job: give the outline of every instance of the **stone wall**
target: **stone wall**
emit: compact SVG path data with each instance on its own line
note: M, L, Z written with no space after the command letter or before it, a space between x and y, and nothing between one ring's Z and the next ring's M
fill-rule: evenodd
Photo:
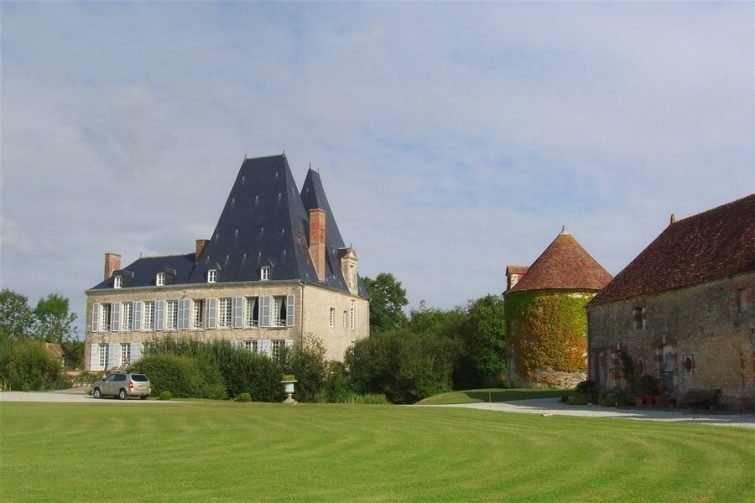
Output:
M613 303L588 308L588 334L589 370L590 378L599 382L604 389L624 384L617 367L618 351L624 351L633 359L636 374L650 374L659 378L667 396L681 403L687 390L694 388L717 388L722 390L721 405L739 408L749 408L755 406L755 323L752 294L755 289L755 272L668 292L641 296Z

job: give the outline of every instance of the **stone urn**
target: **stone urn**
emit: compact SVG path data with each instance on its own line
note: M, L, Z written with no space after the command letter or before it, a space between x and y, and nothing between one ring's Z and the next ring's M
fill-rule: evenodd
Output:
M295 391L295 384L297 381L294 375L284 375L281 383L284 388L284 392L288 396L283 400L282 404L289 404L293 405L297 403L292 397Z

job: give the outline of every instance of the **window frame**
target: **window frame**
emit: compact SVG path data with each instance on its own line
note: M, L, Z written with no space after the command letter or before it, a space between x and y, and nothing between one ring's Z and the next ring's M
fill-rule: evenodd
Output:
M207 283L216 283L217 281L217 269L209 269L207 272Z

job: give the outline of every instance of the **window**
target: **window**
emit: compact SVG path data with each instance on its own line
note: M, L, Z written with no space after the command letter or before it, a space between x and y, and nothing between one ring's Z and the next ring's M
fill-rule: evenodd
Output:
M166 326L165 328L169 330L175 330L178 325L178 300L170 300L166 302L166 318L165 322Z
M217 270L215 269L210 269L207 274L207 282L210 283L215 283L217 280Z
M155 301L148 301L144 303L144 322L143 326L144 330L154 330L155 326Z
M633 316L634 328L638 330L640 329L644 329L646 325L646 307L633 307Z
M329 315L329 326L331 327L335 327L335 308L330 308Z
M280 361L281 356L285 345L285 340L272 340L272 359L275 361Z
M286 310L286 297L281 296L279 297L274 297L273 325L274 326L281 327L286 326L287 311Z
M130 364L131 356L131 347L130 343L121 343L120 366L127 366Z
M355 300L351 300L350 313L350 328L355 330L356 326L356 304Z
M99 368L103 369L107 369L108 359L108 345L104 343L99 343Z
M344 310L343 313L343 321L342 319L343 326L345 329L348 325L348 311Z
M268 266L262 266L260 272L260 276L261 280L269 280L270 278L270 267Z
M247 297L245 300L245 310L246 314L245 318L247 327L259 327L259 302L257 297Z
M196 329L203 328L204 318L204 300L199 299L195 299L193 301L192 328Z
M165 273L158 273L156 277L156 286L164 286L165 284Z
M244 348L248 351L252 352L253 353L257 353L259 352L259 348L258 341L254 340L249 340L251 341L244 341Z
M223 298L219 299L218 318L218 326L221 328L230 328L232 320L232 298Z
M111 331L112 311L112 304L102 304L101 307L100 320L101 318L101 331Z
M122 323L121 330L128 331L133 330L133 303L122 303Z
M122 277L120 276L115 276L114 281L114 286L112 286L116 289L118 289L122 287Z

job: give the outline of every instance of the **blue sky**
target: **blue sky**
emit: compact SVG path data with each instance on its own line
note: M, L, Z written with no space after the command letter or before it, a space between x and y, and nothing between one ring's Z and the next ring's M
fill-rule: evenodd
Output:
M2 207L0 284L29 296L31 303L53 291L69 297L76 312L83 318L86 290L101 280L104 251L121 252L125 265L143 255L191 252L195 239L210 236L243 158L286 152L299 187L310 163L319 170L343 237L358 250L362 276L391 271L407 289L411 308L425 300L428 305L446 309L504 289L506 264L530 265L564 226L610 273L616 274L664 229L672 212L682 218L750 194L755 190L754 11L753 3L542 3L264 3L246 2L26 3L2 2Z

